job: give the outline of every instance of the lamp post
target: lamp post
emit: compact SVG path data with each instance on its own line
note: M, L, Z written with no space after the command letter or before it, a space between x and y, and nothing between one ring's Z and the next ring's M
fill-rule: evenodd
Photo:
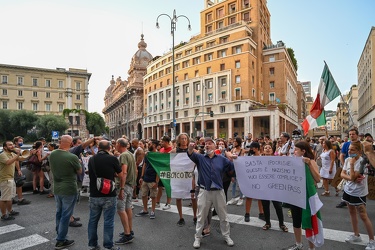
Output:
M166 14L160 14L157 18L156 23L156 27L160 29L158 21L159 17L163 16L167 16L170 20L171 24L172 46L172 97L172 107L173 111L172 118L173 120L171 124L171 138L175 140L176 133L175 129L176 125L175 112L175 64L174 66L175 59L174 36L176 29L176 23L179 18L182 17L186 18L188 21L188 29L191 30L191 27L189 18L184 15L182 15L176 16L176 10L174 9L172 18L170 15Z

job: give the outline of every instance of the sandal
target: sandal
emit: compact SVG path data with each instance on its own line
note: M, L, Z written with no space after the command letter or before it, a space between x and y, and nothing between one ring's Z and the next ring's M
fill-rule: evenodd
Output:
M271 227L271 225L267 224L266 224L261 228L264 230L269 230Z
M326 191L321 194L323 196L330 196L330 191Z
M284 232L288 232L288 228L284 225L281 225L279 226L282 231Z
M336 193L335 196L339 196L339 191L341 190L336 189Z

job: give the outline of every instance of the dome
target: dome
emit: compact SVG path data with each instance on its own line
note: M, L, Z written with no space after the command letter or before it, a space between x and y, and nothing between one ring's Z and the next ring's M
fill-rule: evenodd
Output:
M148 65L149 61L153 59L153 56L146 50L147 46L147 44L148 43L144 42L144 36L142 33L141 37L141 41L138 43L138 47L139 49L133 56L131 62L131 66L134 67L136 66L137 68L141 66L141 67L145 67Z

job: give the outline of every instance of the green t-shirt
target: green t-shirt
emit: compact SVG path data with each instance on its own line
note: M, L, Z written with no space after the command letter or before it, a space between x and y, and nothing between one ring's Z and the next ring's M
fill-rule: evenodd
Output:
M53 192L57 195L77 195L77 172L82 167L77 156L67 151L57 149L52 152L49 159L51 170L53 175L54 187Z
M120 165L121 169L123 164L127 165L127 175L125 183L128 185L132 186L132 187L136 185L136 178L137 180L135 162L134 155L129 152L130 151L126 151L122 153L119 158Z
M15 157L17 155L13 153L8 153L4 151L0 155L0 181L12 180L14 178L15 166L15 162L9 165L6 165L6 161L7 161L10 159Z

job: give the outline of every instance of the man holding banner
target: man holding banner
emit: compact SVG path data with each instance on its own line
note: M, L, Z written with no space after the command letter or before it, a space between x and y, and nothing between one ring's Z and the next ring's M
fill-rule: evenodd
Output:
M220 228L223 236L228 246L233 246L234 242L230 237L230 227L227 215L226 200L223 188L222 176L224 172L232 173L234 169L233 163L227 158L215 154L216 145L212 138L207 137L205 140L205 153L204 155L194 152L195 143L190 143L189 145L187 154L192 161L197 165L198 173L198 184L200 187L200 191L198 197L198 212L196 229L195 240L193 246L195 248L200 248L204 223L211 205L213 204L220 220Z

